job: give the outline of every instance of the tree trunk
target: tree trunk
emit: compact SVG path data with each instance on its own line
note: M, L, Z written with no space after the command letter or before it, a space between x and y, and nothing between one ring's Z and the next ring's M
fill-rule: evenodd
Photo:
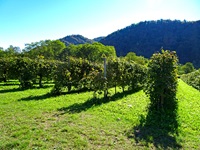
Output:
M7 82L6 70L4 70L3 77L3 81L6 82Z
M6 82L7 82L7 80L6 76L3 76L3 81Z
M164 105L164 94L161 94L160 97L160 108L163 109L164 108L163 103Z
M39 78L39 87L42 88L43 87L42 82L42 75L40 75Z

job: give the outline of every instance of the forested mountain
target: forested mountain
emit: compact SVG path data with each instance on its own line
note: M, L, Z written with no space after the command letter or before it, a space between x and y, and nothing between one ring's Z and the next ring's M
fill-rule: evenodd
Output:
M87 43L93 43L94 41L85 37L84 37L81 35L69 35L71 36L67 36L60 39L58 39L66 44L64 45L68 45L73 44L75 45Z
M192 62L195 67L200 67L200 21L195 21L191 22L175 20L174 21L168 20L160 20L156 21L147 21L141 22L137 24L133 24L125 28L112 33L106 37L100 40L100 42L106 45L111 45L115 47L118 56L122 56L126 55L130 51L134 52L138 55L141 55L148 58L155 52L160 51L161 48L169 50L174 50L177 52L180 62L181 63Z
M94 41L98 42L104 38L106 37L103 36L99 36L101 37L97 37L93 39Z

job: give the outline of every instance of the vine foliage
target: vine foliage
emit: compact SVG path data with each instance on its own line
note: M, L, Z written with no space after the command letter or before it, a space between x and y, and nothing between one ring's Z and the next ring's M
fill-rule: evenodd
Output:
M150 96L150 102L151 100L150 107L157 110L165 109L168 110L168 109L173 110L176 108L176 104L177 104L176 100L177 84L178 80L177 71L177 65L178 59L175 52L166 51L162 50L162 52L153 54L153 55L150 60L148 66L148 74L147 85L145 90L146 94Z

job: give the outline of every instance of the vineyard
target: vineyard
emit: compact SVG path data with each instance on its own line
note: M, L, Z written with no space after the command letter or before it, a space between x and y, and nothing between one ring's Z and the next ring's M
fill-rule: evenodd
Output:
M102 93L102 91L108 91L109 88L115 87L115 89L119 86L124 91L125 89L134 91L139 89L143 87L146 75L147 69L145 66L124 60L120 59L107 59L106 69L105 71L104 65L99 63L92 63L85 59L79 59L71 57L70 56L66 62L64 62L53 60L46 60L42 58L32 59L25 57L12 57L10 58L0 59L1 73L1 79L5 82L10 79L19 80L20 84L20 88L25 89L35 86L43 87L42 82L47 81L53 81L55 84L52 90L52 94L58 95L67 89L68 93L72 90L83 90L81 89L93 90L95 94L98 93ZM104 74L106 70L106 77Z
M161 50L161 53L155 53L147 63L140 63L132 60L132 56L136 57L140 62L144 58L135 56L134 53L130 53L128 58L107 57L103 56L97 61L92 61L85 58L66 57L64 61L54 59L48 60L41 56L35 58L31 58L26 56L16 57L7 57L0 59L0 78L2 82L0 85L0 94L3 96L0 102L1 108L0 114L3 120L0 125L2 128L0 140L0 149L11 149L15 148L24 149L40 148L44 149L48 149L53 146L59 149L68 148L82 149L86 148L90 149L97 148L100 142L101 148L108 149L111 145L112 149L132 149L132 143L138 146L137 142L144 148L172 149L185 148L199 148L199 139L195 138L200 135L195 133L199 130L199 100L199 92L191 87L188 88L194 93L184 92L188 86L180 80L178 80L178 59L175 52ZM181 75L182 79L189 84L198 79L199 71L196 71L189 74ZM195 109L195 114L192 114L195 121L191 128L183 128L191 122L191 117L187 117L191 109ZM190 147L190 140L188 136L185 137L184 133L190 134L194 142ZM195 104L188 108L191 104L189 100L190 97ZM22 136L25 132L28 136ZM108 138L111 142L104 140ZM181 86L178 89L178 82ZM22 140L15 140L16 137ZM182 142L183 138L187 143ZM9 128L7 124L12 124ZM24 123L24 127L20 126ZM125 143L125 147L121 143ZM121 138L116 140L116 137ZM95 134L93 130L95 127ZM188 120L186 123L185 118Z
M43 83L44 88L33 88L25 90L19 89L18 85L12 85L19 82L7 82L8 86L0 82L0 128L0 150L19 149L86 149L116 149L114 150L128 149L200 149L200 143L199 135L200 127L200 120L199 116L200 110L200 93L179 79L177 97L179 106L178 111L178 117L179 126L177 130L178 134L173 133L171 129L172 117L164 114L157 114L162 117L147 115L147 110L150 100L142 90L134 93L123 92L118 88L119 93L115 94L115 88L108 89L111 95L109 99L93 99L93 92L80 92L79 94L72 92L65 95L53 96L47 93L53 89L52 84Z

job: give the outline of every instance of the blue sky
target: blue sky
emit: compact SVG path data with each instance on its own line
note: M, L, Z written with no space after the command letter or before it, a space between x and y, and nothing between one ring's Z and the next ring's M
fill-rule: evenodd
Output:
M200 20L200 0L0 0L0 47L7 48L11 45L23 48L25 43L37 42L37 41L49 39L53 40L58 39L71 34L80 34L91 39L100 36L105 36L117 30L138 22L148 20L170 19L175 20L173 19L192 21Z

